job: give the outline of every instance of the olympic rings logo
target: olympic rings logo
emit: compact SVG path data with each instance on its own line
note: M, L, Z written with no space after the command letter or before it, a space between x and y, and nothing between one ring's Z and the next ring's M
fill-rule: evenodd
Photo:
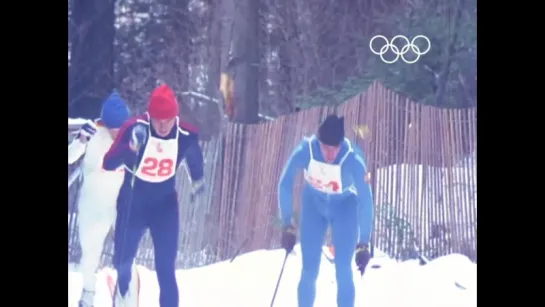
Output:
M385 36L381 35L376 35L370 40L369 45L370 49L374 54L379 55L382 61L387 64L391 64L395 62L400 58L407 64L411 64L415 63L419 60L421 56L429 52L431 45L430 40L426 36L422 35L418 35L414 37L411 41L406 37L402 35L395 35L390 42ZM378 53L373 47L373 41L378 38L383 39L386 44L379 49ZM420 38L423 39L427 42L427 48L422 52L419 47L415 45L415 41ZM389 61L384 58L384 55L389 49L396 55L394 59ZM401 39L405 41L405 45L400 50L394 43L396 39ZM409 52L409 48L416 56L414 60L407 60L404 55Z

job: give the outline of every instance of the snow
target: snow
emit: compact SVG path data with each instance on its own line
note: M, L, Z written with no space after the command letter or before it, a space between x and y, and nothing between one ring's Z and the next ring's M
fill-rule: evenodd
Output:
M68 118L68 126L72 126L72 125L76 126L78 125L82 125L86 123L88 119L78 118Z
M377 251L377 256L372 259L362 280L354 266L354 278L356 286L356 306L379 307L393 306L400 307L476 307L476 265L463 255L454 254L438 258L423 266L419 265L417 260L397 262ZM248 306L257 307L269 307L285 252L281 250L260 250L241 255L232 262L226 261L188 270L178 270L176 274L180 291L180 307ZM297 307L297 288L301 266L300 250L297 245L295 251L289 256L274 306ZM317 283L315 307L327 307L336 306L336 289L334 267L324 256L321 263L321 268ZM139 266L141 282L140 299L140 306L153 307L159 306L158 301L159 291L155 272ZM76 306L81 290L81 275L73 265L69 265L69 306ZM106 274L102 270L97 275L97 290L95 300L95 307L112 306L106 282Z

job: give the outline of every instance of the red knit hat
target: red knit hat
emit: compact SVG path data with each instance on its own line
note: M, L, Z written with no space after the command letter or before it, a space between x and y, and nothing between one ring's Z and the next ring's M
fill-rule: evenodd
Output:
M173 90L169 86L165 84L160 86L153 90L148 107L148 112L151 118L158 119L168 119L176 117L178 114L179 109L177 101Z

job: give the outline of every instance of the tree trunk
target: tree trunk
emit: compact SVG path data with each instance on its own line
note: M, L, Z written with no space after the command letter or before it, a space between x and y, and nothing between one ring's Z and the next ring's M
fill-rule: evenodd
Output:
M259 1L255 0L236 0L236 13L233 26L233 58L240 59L239 65L234 65L232 75L234 86L234 101L235 105L233 117L233 121L243 123L257 123L259 120L258 112L259 106L259 78L259 41L258 37L259 29Z
M294 42L297 38L296 9L295 3L291 1L285 1L278 4L277 11L279 15L285 17L284 22L281 29L278 29L279 42L278 53L279 62L280 66L278 70L278 78L276 84L276 90L277 96L274 110L276 115L288 114L294 112L294 101L296 97L295 88L295 58L294 54L296 54Z
M223 9L220 0L210 1L210 16L208 24L208 54L207 58L208 60L207 71L208 81L206 93L209 97L216 97L218 92L221 69L221 44L222 16Z
M221 20L223 7L222 6L220 0L209 1L209 11L207 43L206 72L207 75L206 96L217 99L219 98L218 92L221 69L221 35L222 25ZM208 140L215 136L218 136L223 118L221 116L219 103L211 101L204 101L204 105L199 108L199 121L205 124L201 124L200 136L202 140Z
M189 89L189 70L190 62L189 57L192 51L191 36L191 24L189 17L188 0L162 0L162 2L168 10L164 21L167 25L164 33L165 51L165 60L171 65L166 65L164 75L165 81L171 85L178 87L179 91L185 91Z
M445 58L441 72L437 94L436 105L440 107L445 106L445 95L450 73L450 69L452 61L452 56L455 52L455 48L458 37L458 30L460 23L463 5L465 0L458 0L457 3L456 12L454 18L453 26L451 31L452 35L451 41L447 47ZM447 3L447 5L452 5L451 3Z
M71 58L69 70L69 117L95 118L99 116L103 100L110 94L114 87L114 74L113 65L114 61L115 11L115 0L79 0L72 3L72 13L71 18L73 29L71 45Z

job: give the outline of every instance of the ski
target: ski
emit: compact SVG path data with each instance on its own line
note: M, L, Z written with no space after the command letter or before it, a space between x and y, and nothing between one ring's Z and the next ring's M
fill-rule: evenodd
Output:
M322 249L322 253L327 260L332 264L334 264L334 249L333 245L328 245L330 246L323 246Z
M112 306L115 307L115 297L117 285L117 278L114 278L113 274L114 272L115 271L109 268L106 268L103 270L106 276L106 279L112 301ZM141 283L139 274L137 265L135 268L136 278L137 286L136 284L137 290L136 288L137 296L137 305L134 307L139 307L140 289Z

